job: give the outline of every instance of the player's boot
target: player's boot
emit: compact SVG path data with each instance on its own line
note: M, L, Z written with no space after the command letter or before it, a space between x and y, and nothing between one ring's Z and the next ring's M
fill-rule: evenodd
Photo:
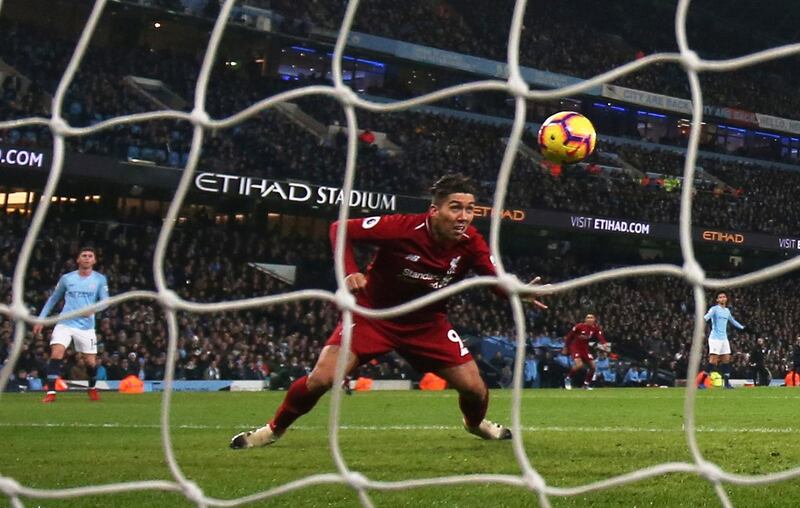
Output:
M257 429L240 433L233 437L230 444L230 448L235 449L242 449L267 446L274 443L280 438L279 434L275 433L269 424Z
M571 378L570 376L566 376L564 380L564 386L566 390L571 390L572 388L571 382Z
M96 388L89 388L87 392L88 396L91 401L100 401L99 393L98 392Z
M507 440L512 438L512 434L510 430L504 426L485 419L477 426L471 427L464 422L465 429L470 433L487 440Z
M56 393L54 392L47 392L45 397L42 400L43 403L54 403L56 400Z
M594 388L588 384L584 384L583 387L584 390L593 390Z

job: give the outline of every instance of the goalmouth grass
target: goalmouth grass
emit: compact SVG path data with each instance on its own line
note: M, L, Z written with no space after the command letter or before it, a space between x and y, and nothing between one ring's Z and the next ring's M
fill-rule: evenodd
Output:
M33 488L61 488L140 480L170 480L159 436L160 394L126 395L105 392L101 403L91 403L83 393L60 394L57 404L40 404L41 394L4 394L0 402L0 473ZM610 389L590 391L525 390L522 415L526 451L534 467L554 486L579 485L664 462L691 461L683 430L682 413L684 390ZM186 475L213 497L230 498L251 494L314 474L335 472L327 441L328 396L272 447L252 450L230 450L227 443L236 432L264 424L282 399L282 392L175 393L170 426L177 460ZM348 467L378 481L479 473L520 474L509 442L483 442L462 430L455 392L363 392L343 399L341 445ZM731 473L755 474L780 471L800 465L800 391L787 388L756 388L731 391L713 390L697 394L698 439L705 457ZM719 506L711 484L695 475L672 474L605 491L567 498L552 498L554 507ZM460 506L493 507L538 506L536 495L524 489L487 484L427 488L392 492L371 491L376 506ZM29 506L192 506L181 494L150 491L59 500L22 499ZM257 506L316 507L358 507L357 494L343 485L313 487L262 501ZM759 487L724 486L735 506L786 507L800 499L800 479ZM509 424L511 391L492 391L489 419ZM9 506L9 499L0 499L0 506Z

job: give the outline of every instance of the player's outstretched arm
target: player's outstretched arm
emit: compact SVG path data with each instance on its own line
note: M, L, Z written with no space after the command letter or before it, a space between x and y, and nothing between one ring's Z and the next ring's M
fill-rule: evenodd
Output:
M494 259L491 255L489 248L482 236L474 235L475 261L472 269L480 275L494 276L497 275ZM548 309L547 305L540 301L533 295L526 295L520 299L542 309ZM502 288L496 285L492 291L501 296L508 296ZM528 286L539 286L540 277L536 277L528 283Z
M576 334L576 327L573 327L567 334L564 338L564 345L562 349L562 355L569 355L569 348L571 343L574 339Z
M366 286L367 282L366 276L360 272L356 272L349 275L345 278L346 289L350 292L355 294L360 292L364 290Z
M712 317L714 314L714 307L713 307L709 309L705 315L704 318L705 321L709 321Z
M602 328L598 326L597 337L600 345L608 345L609 343L606 338L604 332Z
M742 330L746 327L740 323L739 323L731 314L730 319L730 321L737 329Z
M537 307L544 309L550 308L545 304L539 300L533 295L529 295L522 298L522 300L532 304ZM539 282L542 278L537 276L527 284L531 287L540 286Z

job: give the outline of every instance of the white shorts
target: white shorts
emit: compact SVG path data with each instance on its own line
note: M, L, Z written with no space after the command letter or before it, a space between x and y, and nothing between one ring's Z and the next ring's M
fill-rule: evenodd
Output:
M709 354L716 355L727 355L731 354L730 344L728 339L714 339L708 338L709 350Z
M96 333L94 329L79 329L61 324L57 324L52 333L50 344L58 344L62 345L67 349L74 339L76 351L89 354L97 354L97 344Z

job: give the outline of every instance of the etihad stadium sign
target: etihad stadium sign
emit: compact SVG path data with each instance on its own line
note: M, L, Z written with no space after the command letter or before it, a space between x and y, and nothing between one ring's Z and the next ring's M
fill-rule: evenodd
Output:
M204 172L198 174L194 180L194 184L197 189L204 192L222 194L229 194L250 197L254 197L323 206L338 205L344 200L344 194L341 188L335 187L313 185L300 182L288 182L245 176ZM349 207L381 211L389 211L393 212L397 210L397 195L370 191L353 190L349 196Z

